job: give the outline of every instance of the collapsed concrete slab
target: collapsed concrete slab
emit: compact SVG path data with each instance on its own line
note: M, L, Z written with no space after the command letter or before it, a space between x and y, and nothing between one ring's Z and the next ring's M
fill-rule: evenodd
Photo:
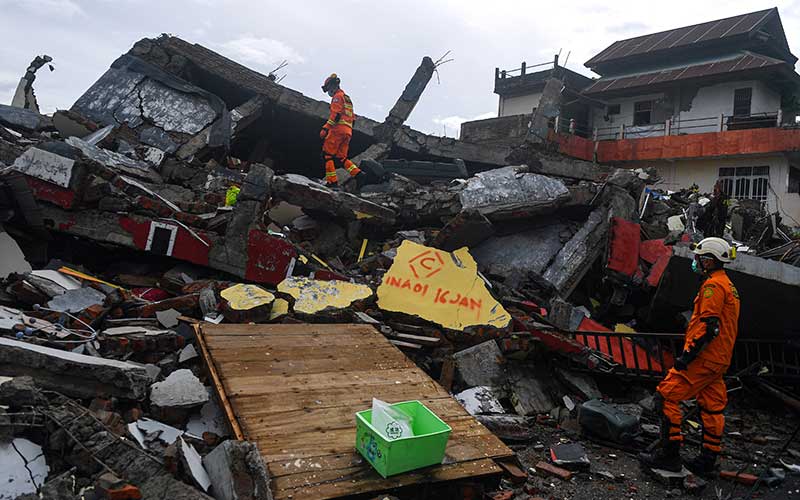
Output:
M128 399L141 400L145 398L152 380L144 367L119 361L88 356L31 344L0 337L0 374L8 376L29 375L34 378L39 386L46 389L54 390L73 397L90 398L105 395Z
M509 166L477 174L468 180L466 187L460 192L460 198L463 209L476 211L493 220L533 215L550 212L570 199L570 192L562 182L556 179L528 172L527 167L521 166Z
M275 195L279 198L308 210L318 211L349 220L361 220L369 223L393 225L395 221L395 214L393 210L376 204L349 193L331 190L326 187L303 176L295 174L288 174L281 176L277 176L273 179Z
M543 224L525 231L505 236L496 236L488 239L473 249L472 253L480 268L487 276L502 278L508 286L516 287L528 278L530 274L540 275L545 272L552 261L573 233L571 225L566 222L555 221L548 224Z
M466 247L450 253L404 240L398 249L392 265L385 275L377 291L379 307L384 310L398 312L420 317L449 329L461 331L474 327L485 326L504 329L510 325L511 317L501 304L491 296L483 279L478 273L477 265Z

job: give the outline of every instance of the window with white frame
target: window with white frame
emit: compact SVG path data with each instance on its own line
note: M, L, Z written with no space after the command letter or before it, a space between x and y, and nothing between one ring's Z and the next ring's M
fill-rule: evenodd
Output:
M719 178L722 190L728 197L739 199L752 199L760 201L766 201L769 188L769 166L760 166L756 167L724 167L719 169Z

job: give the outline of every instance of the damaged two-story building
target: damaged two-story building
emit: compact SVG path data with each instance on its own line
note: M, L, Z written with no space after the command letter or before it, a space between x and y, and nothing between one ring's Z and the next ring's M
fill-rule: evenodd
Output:
M551 123L560 152L586 160L632 167L652 166L658 169L664 189L674 190L695 185L707 193L718 187L731 198L762 201L768 211L780 213L786 223L800 226L800 131L797 126L799 76L794 69L797 58L790 50L777 7L773 8L614 42L584 64L601 77L583 82L568 70L555 67L543 79L553 77L562 80L561 113ZM480 142L487 133L475 133L476 125L502 133L504 121L512 120L501 104L499 118L463 124L462 139ZM530 75L495 72L501 88L521 88ZM517 119L527 124L532 110L515 109ZM529 102L541 98L537 90L522 90ZM521 140L525 134L517 134L513 140Z

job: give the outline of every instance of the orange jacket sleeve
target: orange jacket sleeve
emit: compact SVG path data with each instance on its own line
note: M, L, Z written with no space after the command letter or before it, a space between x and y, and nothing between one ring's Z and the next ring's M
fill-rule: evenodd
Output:
M721 284L711 280L707 280L700 288L697 298L699 302L696 312L698 320L714 317L721 318L725 301L725 291ZM685 349L689 349L694 346L696 340L706 333L706 324L702 322L697 322L695 328L688 332Z
M344 103L343 92L336 92L333 97L330 104L330 114L329 118L323 128L329 128L336 124L339 120L340 115L344 113Z

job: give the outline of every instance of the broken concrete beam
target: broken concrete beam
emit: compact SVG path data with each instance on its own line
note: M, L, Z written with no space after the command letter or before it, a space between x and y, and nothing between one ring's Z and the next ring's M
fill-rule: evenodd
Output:
M504 358L494 339L454 353L453 357L457 371L465 384L472 387L479 386L502 387L506 381L506 376L504 368Z
M329 314L343 311L351 307L353 303L370 299L373 295L373 291L369 286L337 280L326 281L311 279L303 277L289 277L278 285L277 289L278 293L291 297L293 301L293 311L298 314L311 316L319 314Z
M450 252L462 247L474 248L487 239L493 236L494 230L492 223L484 215L477 212L463 211L448 222L438 233L432 242L432 246ZM480 264L480 260L476 255L476 259Z
M479 173L469 179L460 194L460 199L463 209L476 211L493 220L524 217L551 212L570 199L570 192L560 180L528 172L525 166L510 166Z
M203 458L203 464L210 478L214 495L218 500L272 500L272 495L269 486L270 478L260 453L256 445L246 441L238 441L228 440L219 445L210 453Z
M361 220L368 223L383 225L394 225L396 216L394 211L361 198L345 192L331 190L326 187L303 176L295 174L288 174L274 177L274 195L278 198L308 210L316 210L348 220Z
M66 139L66 143L81 150L84 156L114 171L123 173L151 182L159 184L163 182L161 176L151 168L148 163L132 159L122 154L107 150L87 142L77 137L71 137Z
M69 396L84 398L92 398L102 394L121 398L140 400L145 398L152 380L144 367L119 361L82 355L4 338L0 338L0 374L8 376L29 375L34 378L40 387L57 391Z
M390 111L385 121L386 124L392 127L399 127L407 120L423 93L433 74L436 67L434 63L430 57L425 56L409 82L406 86L402 94Z
M47 129L52 127L52 123L51 119L36 112L31 110L0 104L0 124L8 127L12 129L19 129L31 131L38 131Z
M591 212L586 222L581 228L564 246L555 257L549 267L542 275L545 280L552 284L562 297L567 297L575 288L591 266L595 259L601 254L603 247L602 243L607 234L609 225L607 208L601 207Z
M398 249L392 265L384 276L378 290L378 305L382 310L404 313L422 318L452 330L463 331L482 326L503 329L509 328L511 318L507 311L490 294L486 284L478 272L476 263L466 247L450 253L404 240Z
M529 128L529 135L528 140L532 142L542 143L547 141L550 128L550 122L561 114L561 94L562 90L565 86L563 81L551 76L546 82L539 101L531 119L531 124Z

